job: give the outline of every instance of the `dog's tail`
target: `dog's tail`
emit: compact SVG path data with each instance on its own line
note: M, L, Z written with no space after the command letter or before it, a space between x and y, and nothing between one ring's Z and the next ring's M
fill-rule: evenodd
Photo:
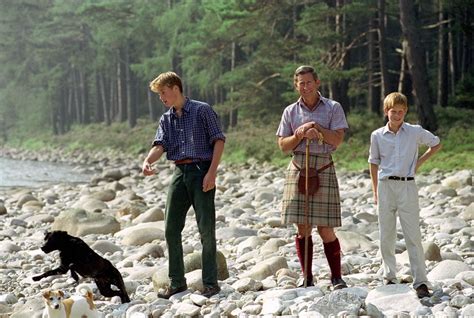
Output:
M76 292L86 298L88 303L92 310L95 306L93 302L93 295L92 288L87 284L81 284L76 287Z

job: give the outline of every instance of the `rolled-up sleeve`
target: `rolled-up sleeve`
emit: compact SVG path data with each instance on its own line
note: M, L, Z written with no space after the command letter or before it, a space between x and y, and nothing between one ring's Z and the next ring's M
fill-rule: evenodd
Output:
M381 160L380 159L380 154L377 139L376 133L375 135L374 131L371 135L370 142L369 155L368 162L372 164L380 165Z
M225 142L226 138L223 133L217 113L213 110L211 106L207 105L201 108L201 115L209 137L209 141L210 145L213 145L215 141L219 140L223 140Z
M152 144L152 146L156 146L161 145L166 153L168 146L168 138L166 132L164 128L165 121L163 116L160 120L159 125L156 132L154 140Z

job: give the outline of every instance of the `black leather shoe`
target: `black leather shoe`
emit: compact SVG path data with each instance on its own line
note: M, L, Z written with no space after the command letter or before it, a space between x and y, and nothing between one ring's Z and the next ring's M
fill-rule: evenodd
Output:
M220 288L217 284L216 286L211 286L205 287L202 293L202 296L209 298L219 293L221 289Z
M307 287L314 286L314 282L313 279L308 279L307 282ZM304 287L304 279L301 279L301 281L299 285L297 286L300 287Z
M336 290L346 288L348 287L344 280L341 278L331 278L331 282L333 286L333 289Z
M418 297L419 298L421 299L425 297L430 297L430 294L428 288L425 284L422 284L416 288L416 293Z
M187 285L183 285L185 286L177 287L177 288L170 286L166 287L164 293L158 293L158 297L161 298L168 299L173 295L187 290Z

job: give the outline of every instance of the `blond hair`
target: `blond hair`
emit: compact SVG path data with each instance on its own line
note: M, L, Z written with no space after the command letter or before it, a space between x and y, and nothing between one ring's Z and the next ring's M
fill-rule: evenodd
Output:
M179 89L182 94L183 90L183 87L181 78L175 73L173 72L164 72L166 73L162 73L152 81L150 82L149 86L152 91L156 93L158 93L160 89L164 87L165 86L170 87L170 88L176 85Z
M384 100L383 105L384 112L388 112L388 111L396 106L400 106L406 110L408 110L408 105L406 96L403 94L398 92L394 92L387 95Z

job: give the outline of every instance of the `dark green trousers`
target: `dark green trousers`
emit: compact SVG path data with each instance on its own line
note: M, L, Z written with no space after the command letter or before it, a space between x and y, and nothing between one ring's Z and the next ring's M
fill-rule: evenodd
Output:
M202 280L204 286L217 286L217 280L216 241L215 234L215 207L214 203L215 193L215 188L207 192L203 192L202 187L204 177L208 170L211 162L200 162L191 164L179 165L175 169L169 189L165 213L165 236L167 244L169 256L169 276L172 287L180 287L186 284L184 268L182 241L182 231L185 225L186 215L190 207L193 206L203 248L202 253Z

